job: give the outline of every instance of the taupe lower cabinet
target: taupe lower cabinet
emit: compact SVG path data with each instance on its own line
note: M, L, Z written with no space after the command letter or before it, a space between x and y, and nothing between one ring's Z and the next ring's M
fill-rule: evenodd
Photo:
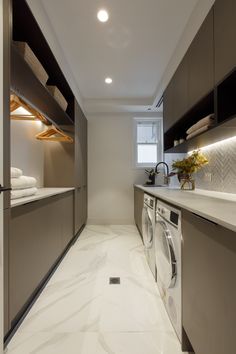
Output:
M74 235L74 220L73 216L74 200L74 191L73 191L50 197L30 203L12 208L11 213L9 247L9 317L11 323L14 319L43 279L62 253Z
M87 188L86 186L84 187L80 187L75 189L75 234L79 231L84 224L86 224L87 216Z
M135 222L141 235L142 235L142 213L143 207L144 191L136 187L134 187L134 214Z
M236 307L235 303L236 295L236 280L235 276L236 264L236 233L222 227L186 211L183 211L183 251L182 255L183 265L183 273L182 277L183 285L183 325L196 354L223 354L225 353L234 354L236 350L236 337L235 333L236 313Z
M235 44L236 28L236 0L216 0L214 7L214 20L215 54L215 82L217 83L221 80L232 70L236 67L236 48Z

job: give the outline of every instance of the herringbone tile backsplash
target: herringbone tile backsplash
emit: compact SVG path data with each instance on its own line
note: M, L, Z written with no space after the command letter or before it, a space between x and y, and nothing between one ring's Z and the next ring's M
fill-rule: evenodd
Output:
M200 171L194 176L196 183L196 188L200 189L217 191L231 193L236 193L236 139L226 140L208 148L204 148L203 152L207 157L210 163L207 165ZM178 155L174 154L166 154L167 163L171 165L171 161L176 159L183 158ZM206 181L205 177L205 173L211 173L212 178L211 182ZM185 156L182 153L181 156Z

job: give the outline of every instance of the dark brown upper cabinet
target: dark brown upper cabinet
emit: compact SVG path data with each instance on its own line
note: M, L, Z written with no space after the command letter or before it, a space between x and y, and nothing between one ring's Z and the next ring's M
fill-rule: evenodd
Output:
M212 8L204 21L201 27L190 46L187 53L188 61L188 107L189 109L197 103L214 88L214 27L213 10Z
M164 132L168 131L168 130L173 124L173 80L171 80L165 91L163 95L163 126Z
M188 58L185 56L181 62L164 94L163 100L164 114L165 119L164 120L164 131L166 131L177 122L179 118L183 116L187 109L187 101L188 93L187 89L188 77Z
M216 85L220 81L232 70L236 67L236 48L235 44L236 28L236 23L235 19L236 15L236 0L216 0L214 8L214 21L215 51L215 79Z

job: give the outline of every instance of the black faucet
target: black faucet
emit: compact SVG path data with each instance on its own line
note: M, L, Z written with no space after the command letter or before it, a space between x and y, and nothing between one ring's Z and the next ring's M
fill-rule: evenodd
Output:
M158 169L157 171L157 169L160 164L164 164L166 166L166 170L167 174L165 175L164 176L164 184L169 185L169 168L167 163L162 161L158 163L157 164L155 168L155 173L157 174Z

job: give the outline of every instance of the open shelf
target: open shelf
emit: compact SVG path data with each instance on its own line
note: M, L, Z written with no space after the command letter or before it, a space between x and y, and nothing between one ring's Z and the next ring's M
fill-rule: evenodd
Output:
M57 62L42 32L29 7L26 0L12 0L12 40L26 42L30 47L47 72L49 76L47 84L57 86L69 104L65 113L55 99L41 83L37 79L31 69L17 50L12 43L11 56L12 54L11 67L11 85L14 92L41 112L46 115L49 120L61 125L73 124L74 116L74 95Z
M58 126L65 125L69 125L73 124L73 121L69 115L65 112L63 110L54 98L46 88L46 87L42 85L22 56L18 51L16 47L12 43L11 48L11 90L29 104L42 114L52 123Z
M211 91L199 102L191 109L177 122L164 134L164 148L165 152L185 152L186 149L189 143L189 140L185 142L174 147L174 140L186 139L186 132L188 128L189 128L198 121L208 115L214 113L214 93L215 92Z
M217 106L217 111L218 123L225 121L225 120L235 116L236 114L236 69L235 69L217 86L216 90Z
M211 128L205 132L186 141L174 147L165 150L165 153L185 153L208 145L213 144L221 140L222 140L236 136L236 116L234 116L227 120L221 123L220 123L216 126Z
M212 92L205 97L172 127L164 134L164 147L165 153L185 153L204 146L209 145L221 140L236 136L236 67L216 86ZM215 125L211 127L206 131L176 146L172 146L175 139L186 138L186 130L192 125L202 118L211 113L215 113Z

